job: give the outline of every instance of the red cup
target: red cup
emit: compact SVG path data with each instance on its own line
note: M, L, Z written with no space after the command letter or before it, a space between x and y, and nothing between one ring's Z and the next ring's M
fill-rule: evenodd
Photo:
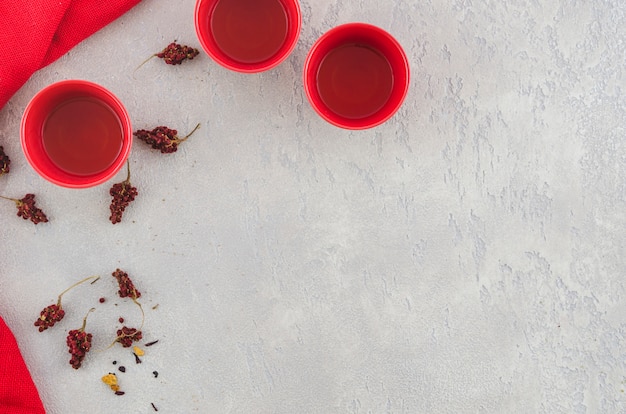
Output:
M371 128L383 123L393 116L401 106L408 91L410 72L407 57L399 43L387 32L375 26L363 23L349 23L332 28L318 39L308 53L304 66L304 88L310 103L316 112L329 123L342 128L354 130Z
M65 80L48 86L37 93L26 107L21 121L21 145L26 158L35 171L47 180L60 186L71 188L87 188L101 184L113 177L124 165L130 153L132 142L132 128L130 118L124 106L118 98L102 86L83 80Z
M298 0L197 0L195 10L195 27L197 36L205 52L220 65L231 70L244 73L255 73L265 71L275 67L287 58L296 45L300 32L302 19Z

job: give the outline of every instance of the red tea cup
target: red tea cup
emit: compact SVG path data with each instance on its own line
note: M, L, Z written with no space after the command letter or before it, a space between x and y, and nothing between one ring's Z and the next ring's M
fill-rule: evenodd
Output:
M348 23L333 28L320 37L310 49L304 64L304 88L309 101L314 109L323 119L336 126L354 130L371 128L383 123L393 116L401 106L407 94L410 76L410 71L407 57L400 44L387 32L373 25L362 23Z
M296 45L300 32L302 19L298 0L197 0L195 8L195 27L197 36L205 52L220 65L234 71L246 73L255 73L265 71L275 67L287 58Z
M130 118L124 106L118 98L103 87L94 83L82 80L67 80L51 84L37 93L28 104L23 115L21 125L21 145L26 158L35 171L47 180L60 186L71 188L84 188L96 186L112 178L124 165L130 153L132 142L132 130Z

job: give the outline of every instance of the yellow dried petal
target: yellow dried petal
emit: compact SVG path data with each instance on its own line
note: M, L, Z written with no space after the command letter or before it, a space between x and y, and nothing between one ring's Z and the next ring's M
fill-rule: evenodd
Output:
M133 352L138 356L143 356L145 354L143 350L137 346L134 346L133 348Z
M117 378L115 374L111 373L108 374L102 377L102 381L106 384L112 387L117 385Z

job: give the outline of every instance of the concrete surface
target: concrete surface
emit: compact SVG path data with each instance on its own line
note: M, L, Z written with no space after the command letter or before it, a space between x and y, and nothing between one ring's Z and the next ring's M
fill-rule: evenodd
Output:
M274 71L247 76L222 69L205 55L174 68L154 59L135 72L135 66L173 40L199 47L193 24L194 1L146 1L33 77L0 113L0 142L13 159L11 175L0 178L0 194L15 197L34 191L51 222L37 226L17 218L11 202L0 203L1 229L0 312L16 335L49 413L151 413L153 404L164 413L626 413L626 225L626 3L620 0L416 1L302 1L303 30L295 53ZM137 141L130 157L133 181L141 194L117 226L108 222L109 185L124 179L125 171L102 187L72 191L46 183L28 166L19 146L19 123L24 106L41 87L66 78L84 78L107 86L125 102L136 129L167 125L185 133L201 122L201 129L173 155L163 156ZM389 30L405 48L412 63L412 83L405 105L389 123L369 131L349 132L326 124L307 104L300 76L307 50L325 30L348 21L365 21ZM110 275L118 266L128 271L143 295L145 340L159 339L137 366L130 352L118 346L90 354L80 370L70 368L64 337L93 305L88 327L99 350L107 347L122 316L135 325L141 317L131 302L115 299L115 282ZM95 273L103 279L65 295L66 321L40 335L32 325L39 311L74 281ZM128 368L118 375L125 396L115 396L99 379L115 368L114 359Z

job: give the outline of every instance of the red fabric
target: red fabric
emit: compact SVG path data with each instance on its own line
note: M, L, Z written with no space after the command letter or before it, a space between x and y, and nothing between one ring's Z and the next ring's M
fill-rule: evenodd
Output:
M137 4L139 0L0 0L0 109L30 77L34 72L53 62L81 41L111 22Z
M0 317L0 413L5 414L44 414L45 410L41 401L38 393L20 353L16 340L4 321Z

